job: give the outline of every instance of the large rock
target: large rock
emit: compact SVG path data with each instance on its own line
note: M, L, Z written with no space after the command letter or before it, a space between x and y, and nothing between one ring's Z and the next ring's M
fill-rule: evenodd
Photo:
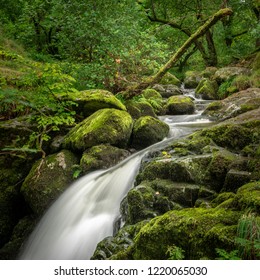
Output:
M153 86L153 90L154 89L160 93L163 98L168 98L175 95L182 95L182 92L179 86L173 85L165 85L157 84Z
M195 110L195 106L193 102L190 97L182 96L173 96L169 98L166 105L166 113L172 115L173 115L192 114Z
M148 101L144 99L145 100L140 101L139 99L138 101L132 100L127 100L125 106L126 104L127 111L132 117L133 119L137 119L143 116L149 116L156 117L156 115L152 106Z
M131 116L127 112L114 109L101 109L93 114L83 121L75 126L64 138L64 148L71 149L77 151L82 151L82 152L88 148L101 144L110 144L122 148L126 147L129 141L132 130L133 121Z
M152 218L174 209L180 209L190 207L194 207L197 200L207 198L211 199L215 197L215 192L207 189L201 185L184 183L182 182L174 182L170 180L156 179L152 181L144 181L134 188L130 190L121 205L121 212L126 224L134 224L140 221Z
M236 76L243 75L250 75L251 73L251 72L248 68L240 67L223 67L216 71L214 75L214 79L220 84L227 81L228 80Z
M248 111L256 109L260 107L260 89L258 88L249 88L249 89L242 91L241 91L230 96L223 100L214 102L209 105L208 106L205 110L203 114L210 116L222 121L231 118L235 117L240 114L244 113Z
M214 259L216 256L216 248L224 248L228 251L234 249L234 241L237 230L237 224L240 217L240 212L223 209L212 209L190 208L188 209L170 211L161 216L154 218L147 224L143 226L135 238L134 243L130 249L130 253L133 259L144 259L148 260L155 259L166 259L170 257L169 247L173 245L183 250L186 259L196 259L205 258Z
M115 165L127 157L130 156L130 152L126 150L111 146L112 145L97 145L99 146L94 146L88 149L84 152L82 157L80 163L81 170L85 173L95 170L102 169L106 169Z
M50 155L43 159L38 160L33 166L30 172L26 178L22 186L21 191L26 201L34 213L40 216L50 205L69 185L73 180L74 165L78 164L78 159L71 151L63 150L56 154Z
M168 72L163 76L163 77L160 82L160 84L165 85L170 85L168 84L179 86L181 85L181 81L174 75Z
M66 97L67 98L77 103L79 107L75 109L86 117L89 116L98 110L106 108L113 108L121 110L126 110L125 106L110 92L106 90L96 89L92 89L94 90L84 90L84 91L68 93Z
M149 116L145 116L147 117L142 117L137 120L136 121L133 128L132 139L132 145L134 148L141 149L149 146L164 139L168 134L169 132L169 126L163 122L159 120Z
M185 73L184 84L185 88L195 88L197 87L199 83L202 78L202 74L198 72L194 71L188 71Z
M206 100L213 100L218 99L217 93L218 89L218 86L216 82L208 79L206 79L205 78L201 80L195 91L196 97L201 97Z

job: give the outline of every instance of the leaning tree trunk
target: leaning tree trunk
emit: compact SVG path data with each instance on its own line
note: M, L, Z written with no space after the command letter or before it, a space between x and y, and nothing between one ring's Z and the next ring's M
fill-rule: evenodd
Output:
M170 59L165 65L161 67L157 73L153 76L146 79L142 82L134 86L130 87L129 86L123 94L122 94L125 99L129 99L141 93L141 91L148 87L152 86L160 81L170 68L172 68L178 60L188 49L194 42L195 41L202 36L215 24L222 18L230 15L233 13L231 9L227 8L220 10L216 13L210 18L192 35L187 40Z

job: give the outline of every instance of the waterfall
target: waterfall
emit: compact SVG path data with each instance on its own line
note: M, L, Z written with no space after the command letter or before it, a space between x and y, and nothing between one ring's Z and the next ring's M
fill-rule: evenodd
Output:
M160 118L170 126L170 138L145 149L137 153L115 166L105 171L96 171L84 176L69 187L48 210L30 237L19 259L47 259L51 260L58 259L90 259L96 247L97 243L106 237L113 235L113 228L120 215L120 203L129 190L133 185L135 177L139 169L140 163L146 152L161 147L171 141L191 133L195 130L204 125L209 125L209 120L205 117L201 117L201 110L192 115L172 116L164 116Z

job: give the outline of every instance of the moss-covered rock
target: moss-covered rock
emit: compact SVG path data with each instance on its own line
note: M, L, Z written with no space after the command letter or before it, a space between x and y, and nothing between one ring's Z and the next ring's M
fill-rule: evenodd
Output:
M248 210L253 211L258 213L259 216L260 212L260 181L255 181L257 182L252 182L244 185L238 189L235 199L239 206L242 210Z
M193 102L190 97L184 96L173 96L169 98L166 105L166 113L169 114L173 115L192 114L195 110L195 106Z
M80 123L75 126L65 137L63 146L68 149L71 149L75 151L83 151L90 147L95 146L101 144L109 144L117 146L121 148L126 147L129 141L132 129L133 121L131 116L127 112L114 109L101 109L93 114L89 117Z
M130 152L126 150L111 146L112 145L97 145L99 146L94 146L86 150L83 154L80 163L80 169L81 169L83 173L85 173L99 169L106 169L115 165L130 155Z
M201 136L205 136L211 138L217 145L234 150L238 151L242 149L252 141L251 129L241 125L235 124L220 124L208 129L202 130L200 133Z
M180 182L173 182L170 180L156 179L152 181L144 181L139 185L129 191L121 206L121 212L127 224L134 224L140 221L153 218L153 217L164 214L168 211L175 209L180 209L189 207L193 207L198 199L211 199L215 197L215 192L199 185Z
M157 90L149 88L147 89L146 89L142 91L142 95L147 99L162 99L162 97L160 93Z
M162 140L168 135L169 131L169 126L163 122L159 120L149 116L145 116L147 117L142 117L137 120L134 124L132 136L132 145L133 147L138 149L147 147L153 144Z
M183 94L182 91L179 86L175 85L167 85L155 84L153 88L159 92L163 98L168 98L175 95L181 95Z
M235 67L225 67L221 68L215 72L214 77L215 80L220 84L236 76L241 75L250 75L251 73L251 71L247 68L241 67L237 67L233 66Z
M174 245L185 251L185 259L196 259L205 258L214 259L216 256L215 248L225 248L229 250L233 249L236 232L236 225L241 214L238 212L232 211L225 209L209 209L196 208L192 209L187 209L170 211L163 215L153 219L140 230L135 239L134 245L131 247L130 252L134 259L167 259L168 257L167 252L170 246Z
M74 166L78 163L78 159L71 151L63 150L56 154L50 155L43 159L37 161L33 166L30 172L26 178L22 186L21 191L26 201L34 213L40 216L50 205L69 185L73 180L73 174Z
M236 192L236 190L245 184L251 181L251 173L247 171L242 171L235 169L230 169L227 174L225 180L224 185L223 187L224 191L231 191Z
M217 93L218 91L218 86L216 82L208 79L206 79L205 78L201 80L195 90L196 97L201 97L206 100L213 100L218 99Z
M251 89L244 90L234 94L221 101L214 102L209 105L206 109L203 114L210 116L222 121L228 119L235 117L248 111L254 110L260 107L260 89L258 88L249 88Z
M146 100L141 100L143 101L137 100L139 101L131 100L127 100L125 106L126 104L127 111L132 117L133 119L137 119L143 116L147 116L156 117L155 111L154 110L151 104Z
M174 75L168 72L163 76L163 77L160 82L160 84L164 85L168 85L170 84L174 85L179 86L181 85L181 81Z
M66 98L75 102L78 104L78 108L76 110L80 113L85 117L89 116L95 112L101 109L108 108L113 108L126 111L126 108L122 102L118 99L110 92L106 90L98 89L94 89L92 90L86 90L78 92L73 92L67 93L67 94Z
M197 87L199 83L202 78L202 74L196 71L187 71L185 74L184 82L184 86L187 88L195 88Z

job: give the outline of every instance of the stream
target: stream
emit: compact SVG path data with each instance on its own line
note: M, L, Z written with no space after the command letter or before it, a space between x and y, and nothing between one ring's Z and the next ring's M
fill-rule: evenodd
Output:
M178 139L206 126L210 125L211 121L206 117L201 114L209 101L198 99L194 97L194 91L186 89L184 94L193 98L197 109L193 115L163 116L159 118L170 126L170 132L168 138L145 149L136 153L112 168L105 170L96 171L86 175L79 179L66 190L53 204L42 218L29 238L19 259L40 260L71 260L90 259L94 252L97 244L106 237L113 235L114 226L120 215L120 203L126 195L128 191L132 188L142 160L146 153L159 149L165 146L174 139Z

